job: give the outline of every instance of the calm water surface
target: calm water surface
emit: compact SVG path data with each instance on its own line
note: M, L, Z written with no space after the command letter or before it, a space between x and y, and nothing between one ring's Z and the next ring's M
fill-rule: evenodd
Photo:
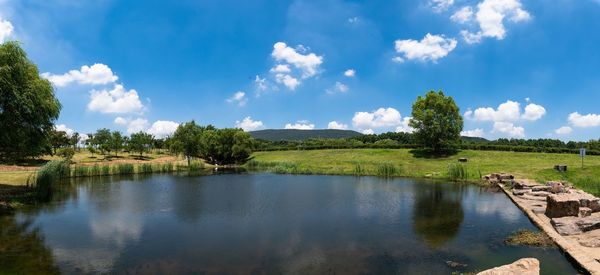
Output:
M36 271L71 273L140 273L301 274L327 273L348 274L446 274L481 270L511 262L523 257L535 257L540 259L543 274L575 274L576 270L557 249L547 249L506 246L502 241L512 232L520 228L536 229L504 194L474 186L405 179L389 180L371 177L319 176L300 176L265 174L223 174L197 177L168 175L122 178L83 179L68 185L48 204L19 212L13 217L0 217L0 256L0 270L28 273ZM466 265L466 267L448 267L447 260Z

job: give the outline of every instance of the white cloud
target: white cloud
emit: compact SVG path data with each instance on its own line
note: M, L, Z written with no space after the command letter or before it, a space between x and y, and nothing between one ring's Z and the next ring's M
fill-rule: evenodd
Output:
M471 21L473 18L474 13L472 8L469 6L465 6L459 10L454 13L450 18L452 21L460 23L465 23Z
M412 117L404 117L402 120L402 124L396 127L396 132L413 133L415 129L410 126L409 124Z
M531 103L525 107L525 111L523 115L522 116L523 119L531 121L535 121L539 119L546 114L546 110L543 106Z
M60 125L55 125L55 127L54 127L56 131L62 131L66 133L69 137L75 133L75 131L74 130L67 127L66 126L65 124L58 124Z
M484 0L478 4L475 19L477 21L480 30L476 32L470 32L465 30L461 32L467 43L479 43L482 37L491 37L500 40L504 39L506 35L506 30L504 24L504 19L508 18L512 22L516 23L530 20L531 16L528 12L523 9L520 0Z
M291 70L288 65L278 64L270 70L271 72L280 73L290 73L291 71Z
M372 112L356 112L352 120L353 126L358 129L369 129L385 127L391 127L401 125L402 122L400 113L396 109L389 107L391 108L380 108Z
M336 121L332 121L328 123L328 125L327 129L335 129L344 130L348 129L348 125L346 124L341 123Z
M441 12L445 11L454 4L454 0L430 0L429 4L431 5L435 13L436 12Z
M366 135L370 135L374 134L374 130L370 129L366 129L361 132Z
M600 115L598 114L592 114L582 115L577 112L576 112L569 114L568 119L569 123L576 127L584 128L600 126Z
M340 82L336 82L332 88L326 89L326 93L330 94L341 93L345 93L349 90L348 86Z
M0 18L0 43L2 43L4 42L12 35L14 28L11 22Z
M319 73L319 68L323 61L323 56L318 56L314 53L303 54L299 52L295 49L288 46L283 42L278 42L274 44L272 54L271 54L274 59L278 61L283 61L287 63L292 65L298 69L302 71L302 77L306 78L314 76ZM299 51L307 51L301 44L298 48Z
M97 63L91 66L84 65L78 70L72 70L62 75L56 75L49 73L44 73L40 75L47 79L55 85L59 87L67 86L71 83L75 82L81 84L90 84L94 85L103 84L107 84L117 82L118 78L112 71L108 66L100 63Z
M245 92L241 91L237 91L239 92L234 93L234 95L226 100L230 103L235 103L239 106L243 106L246 105L247 101L247 99L245 95Z
M265 78L261 78L257 75L256 74L255 80L255 82L254 80L256 86L259 91L265 91L268 89L268 85L267 82Z
M393 59L397 62L404 59L412 60L416 59L422 61L430 61L435 62L439 59L448 55L448 53L455 49L457 42L454 38L446 38L441 35L434 35L427 33L424 38L420 41L410 39L406 40L395 40L395 46L396 52L402 55L399 60Z
M236 127L239 128L243 129L245 131L251 131L260 130L265 128L265 126L262 121L257 121L253 120L249 115L248 117L246 117L241 121L236 121Z
M127 92L122 85L118 84L114 86L113 90L92 90L90 93L91 100L88 104L87 108L91 111L95 111L103 113L141 113L144 108L136 91L132 89Z
M497 109L494 109L490 107L478 108L474 111L468 110L464 115L466 118L478 121L491 121L498 122L515 121L520 118L520 103L516 102L508 100L508 101L499 105Z
M153 135L158 138L163 138L169 136L171 136L176 130L179 125L178 123L172 121L168 121L158 120L159 121L155 121L152 125L146 132Z
M288 124L285 125L285 129L294 129L307 130L311 130L315 128L315 125L310 123L307 121L298 121L297 123L293 124L288 123Z
M563 126L555 130L555 133L561 135L566 135L572 133L573 129L571 127L567 126Z
M478 129L470 130L461 131L461 136L470 137L483 137L484 135L485 134L483 129L477 128Z
M358 17L350 17L352 18L348 18L348 22L351 23L356 23L360 20L359 19Z
M115 117L114 123L118 125L125 125L127 124L127 120L125 118L121 117L117 117L116 119Z
M142 118L138 118L128 122L127 127L127 133L129 133L129 134L141 132L145 130L148 124L148 120Z
M349 69L345 71L344 74L347 77L351 77L349 78L355 77L355 73L356 73L354 69Z
M493 128L493 133L500 133L505 134L511 137L518 138L523 138L525 135L525 130L523 127L517 126L510 122L495 122Z
M292 76L288 74L283 74L279 73L275 75L276 82L285 85L288 89L292 90L292 91L296 89L296 88L300 83L300 81Z

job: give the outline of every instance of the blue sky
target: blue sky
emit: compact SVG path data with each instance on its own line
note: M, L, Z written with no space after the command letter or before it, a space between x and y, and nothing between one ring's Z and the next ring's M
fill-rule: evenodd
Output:
M0 0L0 40L20 40L44 77L52 81L63 106L58 128L87 133L103 126L125 132L148 131L158 136L168 135L179 123L194 119L201 124L213 124L219 127L242 127L248 130L270 128L346 128L363 132L410 131L406 124L415 98L430 90L441 90L454 97L465 117L465 134L493 139L498 137L557 138L568 140L584 140L600 138L600 31L600 2L595 0L490 0L352 1L330 0L308 1L216 1L66 1Z

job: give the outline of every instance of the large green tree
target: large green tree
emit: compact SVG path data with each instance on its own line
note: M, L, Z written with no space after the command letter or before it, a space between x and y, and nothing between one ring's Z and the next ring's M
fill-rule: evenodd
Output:
M189 165L192 157L200 157L200 137L204 129L196 124L193 120L190 122L184 123L179 125L171 139L170 149L175 153L183 155L187 160Z
M38 156L46 152L49 147L49 134L53 129L55 121L58 117L61 109L61 105L55 96L53 87L49 81L40 77L37 66L30 61L18 42L7 42L0 45L0 159L17 159Z
M434 154L444 153L453 151L457 149L460 143L460 133L463 128L463 120L459 112L459 109L452 97L444 95L442 91L436 92L431 90L424 97L420 96L417 99L412 108L412 118L409 125L415 129L415 137L418 143L423 147L432 150Z
M154 136L150 134L144 132L141 132L137 133L131 134L130 139L128 145L128 147L131 152L136 152L140 154L141 157L145 151L146 152L152 147L154 140Z

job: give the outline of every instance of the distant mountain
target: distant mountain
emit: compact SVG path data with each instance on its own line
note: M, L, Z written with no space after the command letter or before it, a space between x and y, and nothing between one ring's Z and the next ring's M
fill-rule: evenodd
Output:
M253 131L249 132L252 137L256 139L271 141L301 141L309 139L320 138L348 138L363 135L360 133L355 131L349 130L320 129L316 130L308 130L286 129L269 129L267 130L263 130Z
M486 143L490 141L484 138L478 137L471 137L463 136L461 137L463 141L475 142L479 142Z

